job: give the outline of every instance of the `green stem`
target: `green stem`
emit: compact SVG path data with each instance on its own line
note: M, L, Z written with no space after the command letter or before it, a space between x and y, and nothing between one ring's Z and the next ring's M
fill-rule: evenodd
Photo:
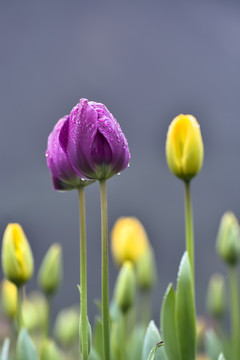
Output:
M82 347L81 345L82 359L84 360L88 360L88 329L87 306L87 267L86 244L86 226L85 203L85 198L84 187L80 187L78 192L79 196L80 221L80 290L80 333L81 341Z
M234 357L233 355L234 360L239 360L240 356L240 349L239 344L240 334L239 313L239 296L238 285L237 272L237 268L236 266L232 266L230 267L229 268L229 279L230 281L231 299L232 304L231 309L231 314L232 320L231 318L232 326L232 345L233 351Z
M22 308L21 303L21 288L19 285L17 288L17 316L18 328L19 332L23 326Z
M46 338L50 337L49 336L51 325L51 316L52 300L52 296L47 294L46 293L47 307L47 312L45 321L44 332L44 337Z
M110 360L110 354L109 331L110 322L109 317L109 291L108 268L108 229L107 206L107 199L106 184L106 180L99 180L100 185L101 205L101 212L102 246L102 262L101 266L102 272L102 307L103 329L103 340L104 356L104 360Z
M188 253L189 259L191 265L193 278L193 284L195 283L194 279L195 275L194 262L194 240L193 221L192 206L191 202L190 183L191 182L185 182L185 222L186 242L186 249Z

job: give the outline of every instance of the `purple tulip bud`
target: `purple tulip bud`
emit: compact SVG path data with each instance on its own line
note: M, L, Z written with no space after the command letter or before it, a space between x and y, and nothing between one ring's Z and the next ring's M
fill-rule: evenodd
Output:
M58 121L53 130L50 134L48 138L48 142L46 154L47 160L47 164L50 170L52 177L53 185L55 190L69 190L77 188L81 186L85 185L86 181L85 180L81 180L72 167L65 153L62 149L59 143L59 134L62 126L69 116L65 116Z
M92 179L107 179L120 172L126 168L130 159L130 155L127 141L117 121L109 111L105 105L91 101L89 103L87 99L81 99L79 103L73 108L69 116L62 127L59 138L60 144L66 153L71 164L81 178Z

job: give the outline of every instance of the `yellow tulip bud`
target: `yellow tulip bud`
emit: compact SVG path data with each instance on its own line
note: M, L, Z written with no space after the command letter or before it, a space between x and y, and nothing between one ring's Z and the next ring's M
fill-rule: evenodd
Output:
M226 308L226 290L224 277L220 274L215 274L211 276L208 287L207 296L206 302L209 313L215 317L219 318L223 316L225 312Z
M134 301L136 284L135 286L135 277L134 270L132 262L128 261L125 261L120 270L117 280L115 288L115 292L114 297L117 304L122 311L124 313L128 311L128 310L132 305Z
M2 263L3 271L7 279L11 281L18 286L22 285L29 280L32 276L34 268L33 258L31 249L26 237L21 226L15 223L13 223L8 225L6 229L3 237L2 252Z
M196 176L201 169L203 161L204 151L200 127L195 117L191 115L185 115L181 114L175 118L170 125L168 131L166 143L166 152L167 162L169 167L173 174L185 181L189 181L195 176Z
M138 260L148 247L148 238L145 230L143 226L137 218L133 217L122 217L117 220L113 228L111 235L111 246L113 257L116 263L120 265L125 261L128 260L135 262Z
M240 254L240 237L239 224L237 219L234 214L230 212L226 212L223 216L221 220L218 232L216 245L217 251L220 256L227 264L232 266L236 265L239 260Z
M38 278L39 284L43 291L48 294L53 294L58 288L61 282L62 278L62 249L60 245L58 244L53 244L49 249L45 256L43 260L39 271Z
M1 293L2 307L5 314L10 318L14 318L17 312L17 290L16 285L9 281L5 279L2 282L1 289Z

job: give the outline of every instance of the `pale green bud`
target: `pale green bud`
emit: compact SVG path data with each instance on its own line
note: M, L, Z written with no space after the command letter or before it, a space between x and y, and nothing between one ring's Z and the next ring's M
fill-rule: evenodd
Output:
M47 305L45 297L39 292L32 292L23 300L22 305L22 314L24 327L29 331L40 329L40 330L45 326L47 317L48 316Z
M59 360L63 359L62 355L60 351L54 342L48 339L45 339L44 341L41 349L40 360Z
M215 274L210 277L207 293L206 303L207 307L208 310L211 315L217 318L219 318L223 316L225 312L226 308L226 290L224 277L220 274Z
M65 347L69 347L78 342L79 330L79 310L76 308L67 308L69 309L64 309L60 311L60 312L57 316L54 328L54 333L56 338L61 345Z
M152 248L149 246L144 253L139 259L136 264L136 274L137 284L141 290L146 291L150 290L154 285L156 283L157 277L155 258Z
M216 245L217 251L219 255L228 265L232 266L236 265L239 259L240 253L240 239L239 224L234 214L230 212L226 212L223 216L221 220L217 237L217 241Z
M32 276L34 268L33 258L31 249L26 237L21 226L15 223L11 223L13 224L8 224L3 236L2 253L2 265L3 271L7 279L19 286L23 284L29 280Z
M56 292L61 282L62 278L62 249L60 245L58 244L53 244L49 249L44 258L41 265L38 276L39 285L41 288L45 293L50 295Z
M114 298L117 304L122 311L123 312L127 312L128 310L132 305L134 301L136 287L136 283L133 265L131 261L125 261L120 269L115 288Z

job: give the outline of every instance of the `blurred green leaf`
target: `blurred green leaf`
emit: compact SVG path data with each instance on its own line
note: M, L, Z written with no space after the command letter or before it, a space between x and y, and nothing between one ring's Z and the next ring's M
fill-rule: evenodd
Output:
M156 326L154 322L155 321L151 321L148 326L144 340L142 356L142 360L149 360L149 356L154 356L150 358L152 360L167 360L164 349L164 347L160 347L156 349L155 348L162 340L159 331ZM153 351L153 355L151 353L152 349ZM156 350L154 352L153 348L154 349Z
M176 330L175 305L175 294L171 283L169 285L164 296L161 312L161 325L162 333L164 341L164 345L165 351L169 360L179 360L180 358L177 335Z
M102 359L97 353L94 348L92 348L89 356L89 360L102 360Z
M8 356L10 344L10 341L7 337L4 341L0 357L0 360L8 360Z
M211 360L218 360L219 355L222 351L222 347L220 341L217 336L213 330L210 330L206 332L205 343L206 351L210 359Z
M38 360L38 357L36 349L27 331L23 328L20 332L18 337L17 344L17 360Z
M136 326L133 330L129 339L127 342L127 360L137 360L141 359L143 346L144 338L146 330L144 326Z
M103 346L102 333L103 331L102 326L102 322L100 318L98 317L96 317L94 330L93 341L94 348L96 352L100 357L102 360L103 358Z
M176 328L180 354L180 358L183 360L191 360L195 359L196 333L196 324L195 311L194 294L192 274L191 267L188 255L186 251L182 258L179 268L177 285L176 298Z
M218 360L225 360L225 358L223 354L221 353L218 358Z

